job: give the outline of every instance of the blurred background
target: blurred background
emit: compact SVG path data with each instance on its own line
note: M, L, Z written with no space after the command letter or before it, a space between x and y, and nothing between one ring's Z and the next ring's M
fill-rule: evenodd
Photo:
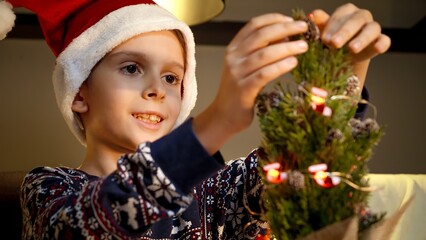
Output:
M6 39L0 42L0 110L2 111L0 121L0 150L2 157L0 164L0 171L30 170L37 166L61 166L78 167L84 156L84 149L68 130L56 105L51 79L55 58L42 38L36 18L27 11L17 8L18 18L15 28ZM368 165L373 173L426 173L426 157L423 151L426 147L426 115L425 111L426 71L425 27L426 0L374 0L354 0L353 4L370 10L375 18L382 26L385 33L392 37L393 45L389 52L376 58L371 62L366 84L371 96L370 101L378 108L378 122L386 126L386 134L376 149ZM227 0L223 11L211 21L192 26L197 44L197 76L199 87L199 93L197 105L192 115L196 115L213 100L219 83L225 46L236 32L252 17L269 12L279 12L290 15L293 7L301 7L307 12L320 7L329 12L346 2L339 0L261 0ZM251 127L228 142L221 150L226 160L244 156L259 145L261 138L256 118ZM277 82L291 77L282 76Z

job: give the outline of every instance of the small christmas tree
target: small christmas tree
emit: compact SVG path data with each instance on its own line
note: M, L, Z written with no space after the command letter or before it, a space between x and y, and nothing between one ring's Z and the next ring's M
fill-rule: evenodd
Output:
M360 98L361 92L358 79L353 75L347 48L336 49L328 47L321 42L318 29L309 16L305 16L302 10L293 10L293 16L296 20L303 19L308 23L309 28L308 32L295 38L304 39L308 42L309 50L298 58L299 64L292 72L296 87L278 82L275 91L259 94L257 102L260 127L263 137L259 153L259 166L264 182L264 194L262 200L265 210L264 215L270 226L273 235L281 240L290 239L299 239L332 224L356 217L359 222L360 232L382 218L384 214L376 215L369 212L367 204L369 193L371 189L365 176L368 172L366 162L371 157L373 148L379 141L383 134L383 130L374 119L361 120L354 118L359 103L368 103Z

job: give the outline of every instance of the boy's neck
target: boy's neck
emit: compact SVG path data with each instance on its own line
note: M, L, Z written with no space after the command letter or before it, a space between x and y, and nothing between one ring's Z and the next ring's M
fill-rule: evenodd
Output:
M112 173L115 169L105 167L101 168L96 163L92 162L85 161L77 168L82 171L83 171L88 174L93 176L102 177L106 176Z
M119 159L123 154L121 153L106 151L99 151L99 147L96 151L88 146L85 158L81 165L77 168L91 175L101 177L109 175L117 169L117 163Z

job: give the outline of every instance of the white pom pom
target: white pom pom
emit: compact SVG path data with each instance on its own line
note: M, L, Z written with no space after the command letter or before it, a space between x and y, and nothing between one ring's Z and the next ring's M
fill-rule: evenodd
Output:
M16 17L12 10L12 5L9 3L5 1L0 1L0 40L4 39L6 37L7 33L11 31L14 25L14 22Z

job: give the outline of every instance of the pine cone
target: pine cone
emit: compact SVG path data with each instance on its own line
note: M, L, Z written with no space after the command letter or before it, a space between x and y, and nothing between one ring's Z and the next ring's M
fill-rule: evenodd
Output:
M266 105L267 95L266 93L262 93L258 95L257 100L256 106L257 108L258 114L262 114L262 115L267 113L268 109Z
M276 91L272 91L274 92L266 93L262 93L258 95L257 100L256 106L258 111L258 114L265 114L272 108L276 108L280 107L280 103L281 103L283 99L282 94Z
M273 91L274 92L270 92L268 95L269 106L272 108L278 108L283 99L281 94L279 92Z
M289 171L288 174L288 182L291 188L295 190L301 190L305 188L305 177L301 172L297 171Z
M344 95L351 96L357 95L359 93L360 89L359 84L359 80L357 76L355 75L351 75L347 80L347 84L345 92L344 90Z
M326 144L332 144L330 143L334 140L339 140L343 138L343 132L342 134L341 130L337 129L331 129L328 134L326 141Z
M352 134L354 138L359 138L362 136L368 136L373 132L377 132L381 129L380 128L377 122L373 119L369 118L363 121L353 118L349 121L349 123L352 128Z
M369 130L367 131L370 132L378 132L380 129L379 125L376 120L369 118L365 120L364 121L365 129Z
M303 35L303 37L307 40L315 40L315 41L319 39L320 37L320 33L319 29L312 20L308 17L307 16L304 20L307 24L308 25L308 29Z
M351 118L353 119L350 119L349 124L352 128L352 136L356 139L360 137L363 134L364 130L364 125L361 121L361 120L355 118Z

